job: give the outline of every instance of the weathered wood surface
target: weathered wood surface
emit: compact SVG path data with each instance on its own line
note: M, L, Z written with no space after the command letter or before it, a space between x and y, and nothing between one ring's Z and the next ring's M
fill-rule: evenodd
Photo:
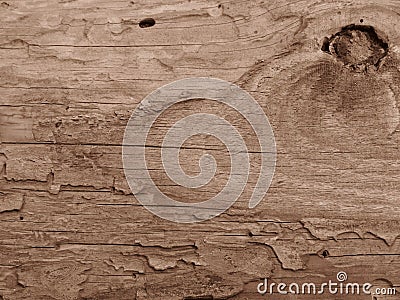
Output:
M104 1L100 0L72 1L8 0L0 4L0 170L0 299L266 299L256 292L261 278L287 282L322 282L334 278L339 271L345 271L353 282L371 282L377 285L400 287L400 208L399 99L400 5L399 1L232 1ZM199 224L183 225L162 220L141 207L127 186L122 167L121 147L124 130L132 111L143 98L158 87L178 79L199 76L220 78L237 84L253 95L265 111L274 129L278 153L277 168L272 185L263 202L253 210L246 209L252 186L257 178L257 168L250 173L249 186L236 204L220 217ZM189 193L203 200L215 195L226 180L226 149L214 139L199 137L188 142L195 146L182 149L183 166L189 173L197 168L197 157L204 152L212 153L221 164L220 176L206 188L189 191L172 184L160 170L159 145L163 133L175 121L194 110L222 114L242 131L249 134L248 125L233 111L225 110L213 102L205 100L185 103L172 108L158 121L151 135L153 176L165 192L179 199ZM353 36L334 35L350 24L367 26L349 30ZM250 134L246 141L254 148L253 163L257 166L257 144ZM155 26L144 28L138 23L145 18L155 18ZM372 39L368 26L373 26L380 39ZM310 299L314 296L287 296L281 299ZM321 295L319 299L338 299L332 295ZM385 298L376 295L374 299L399 299L394 296ZM367 299L363 296L346 296L350 299Z

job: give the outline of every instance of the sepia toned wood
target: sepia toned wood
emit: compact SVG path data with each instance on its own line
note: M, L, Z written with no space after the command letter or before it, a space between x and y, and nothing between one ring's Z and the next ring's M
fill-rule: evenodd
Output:
M335 279L338 272L347 272L349 282L370 283L377 287L395 287L400 294L400 116L399 112L400 78L400 3L391 0L285 1L183 0L126 1L78 0L61 1L27 0L5 0L0 6L0 299L268 299L339 299L340 295L259 295L257 285L267 278L272 282L320 284ZM178 224L156 217L139 204L125 179L122 160L122 143L126 125L134 109L146 95L168 83L188 77L213 77L235 83L251 94L263 109L273 128L277 147L277 165L272 185L261 203L251 210L247 206L260 171L260 147L251 126L240 113L208 99L193 100L173 106L163 113L150 132L146 152L153 179L164 193L178 200L204 201L219 193L229 177L230 161L226 147L217 139L202 135L188 139L181 151L182 168L192 176L199 172L198 159L205 153L212 154L218 163L217 176L204 187L192 190L178 186L166 176L160 158L162 138L175 121L193 113L206 112L224 117L241 133L248 147L252 166L247 186L238 201L224 213L214 219L194 224ZM346 295L347 299L398 299L399 295L387 296Z

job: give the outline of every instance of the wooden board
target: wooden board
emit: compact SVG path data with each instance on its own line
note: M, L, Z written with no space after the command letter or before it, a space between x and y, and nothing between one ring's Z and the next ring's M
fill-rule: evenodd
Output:
M0 282L0 299L267 299L338 299L339 295L259 295L256 286L266 278L274 282L321 283L335 279L338 272L346 272L350 282L370 282L376 286L400 288L400 116L399 112L400 78L400 3L390 0L286 1L183 0L121 1L84 0L50 1L7 0L0 4ZM247 187L238 201L222 215L211 220L194 224L178 224L157 217L141 206L127 185L122 165L122 144L125 127L134 109L147 94L168 83L189 77L213 77L235 83L251 94L262 107L274 130L277 148L277 165L272 185L260 205L248 210L248 201L257 178L260 150L249 126L240 114L208 99L190 101L173 106L159 118L149 136L151 173L161 190L178 200L190 196L201 202L215 195L226 182L229 165L226 148L217 140L202 135L189 140L181 152L182 168L193 175L198 171L198 158L205 153L212 154L218 163L219 176L207 186L193 191L177 186L166 177L159 159L163 135L175 121L194 112L214 113L228 119L244 136L251 152L252 169ZM347 299L396 299L400 296L346 295Z

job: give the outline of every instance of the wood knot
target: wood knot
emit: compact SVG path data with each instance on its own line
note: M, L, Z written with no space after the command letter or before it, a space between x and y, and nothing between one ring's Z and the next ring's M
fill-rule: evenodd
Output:
M388 53L388 45L387 41L377 33L374 27L371 26L351 24L342 28L343 29L329 38L325 38L322 49L325 52L334 56L346 66L350 67L356 71L363 71L367 70L369 66L373 66L378 69L382 60Z

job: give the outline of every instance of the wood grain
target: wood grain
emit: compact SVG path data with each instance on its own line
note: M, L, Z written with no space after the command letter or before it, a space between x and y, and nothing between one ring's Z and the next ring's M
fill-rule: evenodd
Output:
M178 0L129 1L75 0L68 1L8 0L0 4L0 142L0 299L267 299L257 293L257 285L265 278L278 282L325 282L344 270L352 282L370 282L377 286L400 287L400 126L399 103L400 3L389 0L288 1ZM213 77L236 83L251 94L263 108L274 130L278 154L277 167L272 185L263 202L253 210L246 208L259 171L259 146L247 122L236 112L206 99L173 106L161 116L151 132L149 155L153 178L166 193L179 200L189 195L198 201L210 198L225 184L229 165L226 148L216 140L202 135L189 140L181 152L183 169L196 174L198 157L205 153L213 154L219 164L219 175L206 187L193 191L177 186L166 177L159 159L161 141L167 129L177 120L192 112L207 112L222 115L242 132L251 151L252 168L247 188L233 207L217 218L197 224L182 225L160 219L141 207L125 181L121 155L123 134L131 113L146 95L167 83L187 77ZM306 296L273 295L274 299L338 299L333 295ZM374 299L397 299L398 296L374 296ZM364 296L347 295L348 299L368 299ZM371 27L379 39L371 37Z

